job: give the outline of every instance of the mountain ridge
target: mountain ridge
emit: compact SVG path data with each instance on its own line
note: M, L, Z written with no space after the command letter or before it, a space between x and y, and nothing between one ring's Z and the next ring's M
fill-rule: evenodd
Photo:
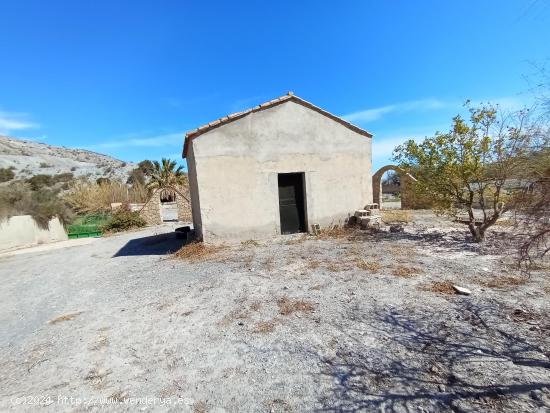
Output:
M0 135L0 168L11 168L17 179L30 177L34 175L43 174L53 175L63 173L71 173L76 177L86 177L90 179L104 177L126 181L131 170L137 167L136 163L122 161L111 156L88 150L54 145Z

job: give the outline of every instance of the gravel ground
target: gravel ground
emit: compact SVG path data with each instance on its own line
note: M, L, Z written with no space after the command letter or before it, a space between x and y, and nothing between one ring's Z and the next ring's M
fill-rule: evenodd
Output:
M403 233L376 233L353 232L332 237L286 236L267 242L252 242L220 248L206 248L196 260L175 259L167 254L180 246L168 225L102 239L90 244L0 258L0 316L2 324L0 339L0 410L35 411L37 402L42 404L40 411L229 411L233 412L282 411L382 411L386 412L481 411L497 412L546 411L550 408L550 358L549 279L542 269L523 279L507 265L506 249L494 234L483 247L465 242L465 230L424 213L415 215L415 223L407 225ZM471 296L454 295L450 289L449 282L471 289Z

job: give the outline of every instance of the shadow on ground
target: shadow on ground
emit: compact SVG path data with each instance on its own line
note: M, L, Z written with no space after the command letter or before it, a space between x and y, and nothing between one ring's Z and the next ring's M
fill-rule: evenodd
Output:
M178 238L175 232L172 232L133 239L128 242L118 251L112 257L131 256L160 255L166 255L175 252L188 242L184 239Z
M355 314L357 321L365 323L365 331L371 330L376 339L385 343L382 347L370 347L365 344L364 336L349 335L334 357L317 356L321 367L321 374L328 377L333 384L332 392L325 395L320 402L320 411L377 411L392 412L437 411L467 412L476 411L518 411L517 398L523 398L522 406L530 405L534 410L548 408L550 399L550 354L545 351L536 334L527 339L518 332L504 331L484 320L492 310L463 302L457 309L458 322L436 317L431 314L416 315L397 311L391 308L369 315ZM550 328L546 322L544 329Z

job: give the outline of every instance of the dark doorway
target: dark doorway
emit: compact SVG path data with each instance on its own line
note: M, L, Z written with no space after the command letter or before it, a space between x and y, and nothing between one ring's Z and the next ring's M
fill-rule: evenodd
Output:
M281 234L288 234L302 232L306 231L304 191L304 173L285 173L283 174L278 174L279 206L280 212Z

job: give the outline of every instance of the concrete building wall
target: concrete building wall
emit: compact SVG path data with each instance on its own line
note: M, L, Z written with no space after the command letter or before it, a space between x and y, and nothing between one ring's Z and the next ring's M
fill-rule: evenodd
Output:
M0 221L0 251L2 251L59 241L67 240L68 238L63 226L57 217L50 220L48 229L43 229L38 226L32 217L28 215L23 216L16 216Z
M319 113L294 102L289 101L277 106L250 114L243 118L209 131L191 141L188 156L194 222L198 233L207 241L217 239L248 239L269 237L280 233L280 223L278 193L278 173L301 172L305 174L306 209L308 229L313 224L327 225L341 224L358 209L372 201L371 150L371 139L366 137Z

